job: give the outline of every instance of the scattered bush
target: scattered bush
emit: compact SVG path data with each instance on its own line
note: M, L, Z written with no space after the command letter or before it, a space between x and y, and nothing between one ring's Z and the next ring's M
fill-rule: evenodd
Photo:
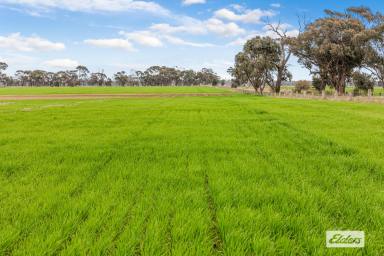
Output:
M321 92L326 89L326 84L320 77L314 76L312 79L312 85L317 91Z
M304 91L308 91L309 90L311 86L311 82L306 80L300 80L295 83L295 85L294 92L301 93Z
M375 81L373 79L371 75L360 72L354 72L352 75L352 81L355 87L353 93L356 95L365 94L365 96L370 88L373 91L375 85Z

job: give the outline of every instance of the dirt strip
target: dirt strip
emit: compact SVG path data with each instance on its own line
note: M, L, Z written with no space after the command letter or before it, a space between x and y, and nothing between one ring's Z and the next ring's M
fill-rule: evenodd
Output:
M158 98L181 97L196 97L201 96L205 97L212 96L229 96L233 93L162 93L160 94L62 94L40 95L0 95L0 100L50 100L73 99L115 99L136 98Z

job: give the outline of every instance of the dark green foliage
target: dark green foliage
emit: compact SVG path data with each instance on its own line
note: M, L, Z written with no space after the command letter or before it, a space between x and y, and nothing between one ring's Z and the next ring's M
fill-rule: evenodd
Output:
M329 81L331 86L335 88L340 95L345 93L346 82L350 77L354 69L362 66L365 62L367 53L371 47L371 42L383 32L383 27L379 24L371 24L378 14L373 14L368 8L360 7L358 8L350 8L344 13L326 10L327 17L317 19L306 26L304 32L299 35L297 39L291 41L292 52L299 58L299 62L324 81Z
M365 94L369 91L367 90L371 90L373 91L375 85L375 81L373 79L371 75L357 71L352 74L352 81L355 88L354 90L354 94L358 94L363 93Z
M294 91L298 93L302 93L303 91L307 91L309 90L311 86L311 82L309 81L304 80L300 80L295 82L295 86Z
M313 76L312 81L312 85L316 90L320 92L324 91L327 85L326 83L321 77L317 76Z
M268 37L256 37L246 42L242 51L236 55L234 68L229 70L230 73L239 84L244 85L250 85L258 92L262 94L266 85L270 85L274 82L274 78L277 71L277 65L280 59L279 58L281 49L278 43L274 40Z

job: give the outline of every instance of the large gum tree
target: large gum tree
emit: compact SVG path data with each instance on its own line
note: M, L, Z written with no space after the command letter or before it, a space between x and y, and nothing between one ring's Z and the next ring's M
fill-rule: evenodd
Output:
M280 60L281 50L279 45L276 41L269 37L256 37L247 41L242 51L235 56L235 66L229 70L230 73L235 79L236 84L243 85L245 84L250 85L254 88L256 92L262 94L266 85L272 86L277 69L277 65Z
M298 57L300 63L310 70L313 75L320 77L322 81L325 81L335 88L339 95L345 94L345 90L347 79L349 79L355 69L363 66L367 52L370 49L372 40L377 37L383 27L371 25L373 20L377 14L373 14L368 8L361 7L357 8L353 7L342 13L329 10L325 11L326 15L324 18L320 18L311 23L306 26L304 31L294 40L292 40L291 45L292 52Z

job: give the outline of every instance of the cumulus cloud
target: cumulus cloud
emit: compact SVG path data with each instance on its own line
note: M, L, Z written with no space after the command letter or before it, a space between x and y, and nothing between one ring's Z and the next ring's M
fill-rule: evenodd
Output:
M171 12L155 2L147 1L123 0L2 0L1 2L4 4L10 4L24 6L29 8L33 8L45 10L50 9L62 9L71 11L88 12L96 11L109 12L137 11L144 11L149 12L160 15L167 15Z
M163 46L163 44L160 39L148 31L144 31L128 32L120 31L119 34L126 37L127 39L132 41L138 44L151 47L159 47Z
M67 59L56 59L45 61L43 64L50 67L68 69L73 69L79 66L79 62L75 60L69 59L65 58Z
M251 10L247 10L247 9L240 13L235 13L234 11L224 8L216 11L215 11L214 15L216 18L225 19L230 21L234 21L246 23L252 23L254 24L261 23L261 19L264 17L271 17L275 15L274 11L257 9Z
M224 22L220 20L215 18L212 18L205 22L207 29L211 32L224 36L234 36L242 34L244 34L246 31L238 26L236 23L232 22L228 23L224 23Z
M84 40L84 44L85 42L86 44L98 47L110 48L114 48L121 49L129 51L134 51L134 47L133 47L132 43L125 39L117 38L113 38L111 39L90 39Z
M265 37L266 36L276 39L278 36L275 32L271 30L269 25L265 25L262 29L262 31L254 31L243 37L238 38L227 44L229 46L241 46L245 44L248 40L253 38L257 36ZM275 27L279 27L278 31L281 33L285 33L288 37L297 37L299 33L299 30L295 28L291 25L286 23L276 24L278 23L272 23L271 25Z
M65 49L65 45L63 43L53 42L43 38L37 36L25 37L18 33L14 33L7 36L0 36L0 48L10 49L11 50L28 52L35 51L46 51L61 50Z
M30 56L23 55L16 53L5 53L5 55L0 57L0 62L4 62L10 65L14 65L21 66L26 64L27 63L31 63L35 61L35 58Z
M205 28L203 23L199 21L195 21L193 22L189 22L185 24L177 26L173 26L165 23L155 24L150 27L150 29L158 32L166 34L180 33L197 34L195 35L205 34L207 33L207 29Z
M240 4L231 4L230 7L239 12L242 12L246 10L246 7Z
M206 0L183 0L182 3L184 5L188 5L201 4L205 4L206 2Z
M152 30L166 34L182 33L195 34L203 34L212 33L223 36L235 36L240 35L245 33L245 30L233 22L226 23L219 19L215 18L211 18L204 21L188 18L182 25L174 26L167 24L163 23L159 24L155 24L150 27Z
M195 47L200 47L202 48L207 47L212 47L215 45L208 43L198 43L187 41L177 37L167 35L163 37L170 43L175 45L179 45Z

